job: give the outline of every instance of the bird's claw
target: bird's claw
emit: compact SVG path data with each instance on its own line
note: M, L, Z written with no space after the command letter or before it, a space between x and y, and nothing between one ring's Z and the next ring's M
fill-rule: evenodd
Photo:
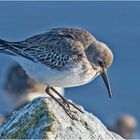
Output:
M78 113L76 111L72 111L70 107L71 107L71 106L77 110L82 113L85 113L74 104L66 99L61 95L53 88L51 86L51 88L48 86L45 91L47 92L45 93L47 93L61 106L69 117L73 120L77 120L77 119L74 115L74 113ZM53 96L50 91L50 89L54 91L61 99L61 101Z
M63 99L63 108L67 115L73 120L78 120L75 115L74 113L77 113L77 111L71 110L70 106L72 106L77 110L82 113L85 113L80 109L76 106L76 105L69 101L65 99L64 101Z
M64 110L69 117L73 120L79 120L73 115L75 114L72 114L71 110L67 109L68 108L63 107Z

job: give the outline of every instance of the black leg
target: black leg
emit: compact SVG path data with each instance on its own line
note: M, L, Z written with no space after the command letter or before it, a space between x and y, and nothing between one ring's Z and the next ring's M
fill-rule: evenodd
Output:
M81 110L76 106L72 103L66 99L57 91L52 87L49 88L56 93L63 101L68 107L70 110L70 105L71 105L75 108L82 113L84 112Z
M55 91L57 90L52 87L49 88L55 93L63 100L64 104L66 104L67 108L70 109L70 106L62 95L57 91Z
M66 108L66 106L62 103L50 93L50 87L48 86L45 91L46 91L46 93L56 101L64 110L71 119L76 120L78 120L72 115L74 114L71 114L70 110Z

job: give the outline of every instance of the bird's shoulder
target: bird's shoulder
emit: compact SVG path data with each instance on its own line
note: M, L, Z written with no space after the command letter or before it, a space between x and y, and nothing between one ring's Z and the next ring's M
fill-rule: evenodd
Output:
M69 43L74 42L80 42L85 48L91 43L94 38L89 32L81 28L54 28L56 29L52 29L42 34L36 35L25 40L25 42L29 43L30 44L35 44L39 46L43 44L46 44L46 48L48 44L49 45L58 45L55 43L58 43L63 46L70 44L68 45L74 45L74 43L72 44Z
M78 61L83 57L85 48L89 45L93 38L88 32L82 29L62 28L56 28L58 29L53 29L45 33L31 37L19 43L20 49L23 55L29 57L36 62L39 62L48 66L52 68L56 68L54 67L60 68L60 69L64 67L68 64L77 62Z
M88 32L82 29L78 28L72 29L74 28L59 28L55 29L52 29L49 31L45 33L34 36L29 38L22 42L23 46L25 46L26 51L29 50L45 51L49 52L49 51L53 52L62 53L60 52L66 53L70 55L78 53L76 54L82 53L82 52L90 43L93 38Z

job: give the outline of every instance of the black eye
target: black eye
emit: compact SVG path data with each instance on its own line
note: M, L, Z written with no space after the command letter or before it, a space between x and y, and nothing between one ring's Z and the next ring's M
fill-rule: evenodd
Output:
M103 66L103 62L101 61L99 61L99 65L102 66Z

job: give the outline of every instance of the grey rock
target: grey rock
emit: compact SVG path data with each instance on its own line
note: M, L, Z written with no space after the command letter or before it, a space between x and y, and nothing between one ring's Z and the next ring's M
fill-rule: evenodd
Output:
M63 140L74 139L76 140L81 139L86 140L84 139L93 140L124 140L120 136L114 133L109 131L102 123L102 122L90 113L86 112L82 107L78 106L85 113L81 113L72 107L70 109L76 112L74 114L78 121L70 119L62 108L52 99L48 97L41 97L35 99L30 103L22 108L18 111L13 113L13 114L5 123L1 125L0 130L0 138L3 139L49 139L53 140L54 139L58 140L63 139Z

